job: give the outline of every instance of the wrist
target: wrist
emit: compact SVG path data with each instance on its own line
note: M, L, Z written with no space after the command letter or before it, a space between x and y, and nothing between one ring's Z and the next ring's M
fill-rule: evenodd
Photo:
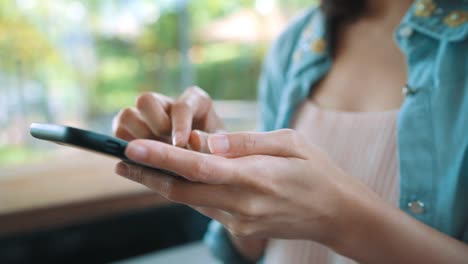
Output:
M242 256L253 263L259 260L262 256L266 247L267 240L258 238L249 238L239 237L232 234L226 230L227 233L233 245L238 251Z
M385 221L384 220L388 215L388 211L392 211L395 209L392 206L385 202L377 195L361 183L357 183L354 187L344 186L343 190L340 192L335 219L329 221L332 223L327 229L328 234L326 237L325 245L342 255L355 259L361 259L361 252L365 252L371 248L371 244L376 243Z

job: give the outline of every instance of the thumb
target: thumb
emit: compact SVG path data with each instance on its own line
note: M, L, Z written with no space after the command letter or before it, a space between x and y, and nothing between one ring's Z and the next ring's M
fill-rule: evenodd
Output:
M210 152L217 155L233 158L237 157L253 155L266 155L286 157L305 157L305 149L302 140L295 130L286 129L269 132L246 132L222 134L212 134L208 136L207 142Z

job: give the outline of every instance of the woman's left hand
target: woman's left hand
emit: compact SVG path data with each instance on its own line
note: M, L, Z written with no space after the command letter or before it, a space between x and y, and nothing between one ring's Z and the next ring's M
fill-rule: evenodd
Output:
M245 237L299 239L313 240L328 245L335 243L336 236L343 235L351 218L366 201L375 201L380 199L355 178L348 175L340 169L320 149L309 145L293 130L287 129L264 133L238 133L209 135L208 144L213 155L196 152L149 140L135 140L129 144L126 154L131 160L151 166L175 172L187 179L168 176L146 168L124 163L119 163L116 169L118 174L145 185L170 200L188 205L202 213L222 223L233 235Z

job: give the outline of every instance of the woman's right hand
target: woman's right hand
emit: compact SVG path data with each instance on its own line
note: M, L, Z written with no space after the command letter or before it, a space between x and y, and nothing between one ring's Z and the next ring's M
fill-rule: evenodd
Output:
M208 133L214 133L224 130L222 121L215 112L212 101L208 94L198 87L190 87L180 97L175 100L161 94L146 92L139 96L136 103L136 107L132 107L126 108L120 111L113 121L113 131L116 136L125 140L130 141L136 139L153 139L201 152L210 153L207 142ZM265 239L241 238L230 234L230 239L242 255L248 259L253 260L259 259L264 250L266 243Z
M205 140L206 136L203 132L210 133L215 133L223 129L223 124L221 120L215 112L212 101L208 94L199 87L190 87L179 98L175 99L160 94L147 92L139 96L136 103L136 107L132 107L126 108L120 111L113 121L113 131L117 137L130 141L136 139L153 139L161 141L185 148L188 147L194 150L204 152L208 152L208 148Z

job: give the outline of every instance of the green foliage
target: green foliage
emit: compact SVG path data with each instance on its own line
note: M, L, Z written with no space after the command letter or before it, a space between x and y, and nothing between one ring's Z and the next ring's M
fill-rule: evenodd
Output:
M256 89L258 77L260 73L263 54L264 53L262 49L255 47L240 46L236 47L238 51L229 58L217 60L210 62L196 65L196 70L197 84L208 92L214 99L233 100L256 100ZM224 50L229 54L229 47L217 47L220 51ZM224 54L220 53L219 56L222 58Z
M156 23L147 26L142 34L133 44L115 39L99 39L97 42L100 59L100 66L95 88L91 95L94 102L99 103L93 112L106 111L114 111L124 105L133 104L135 95L142 91L154 91L175 96L180 86L181 65L179 51L178 18L176 13L170 12L162 15ZM215 99L247 99L252 100L256 98L256 85L264 49L262 45L251 47L240 44L215 44L201 43L195 48L203 54L201 61L192 65L196 84L202 87ZM219 0L215 1L191 1L189 7L191 18L191 32L197 32L208 23L229 13L250 5L252 1L242 1L234 3ZM132 97L126 100L126 96ZM113 96L116 100L110 100Z
M137 39L135 48L142 52L156 52L154 51L164 52L170 50L177 49L179 41L178 30L179 25L178 22L177 14L173 13L165 13L160 17L156 23L151 24L147 26L142 36Z
M0 70L11 72L16 69L18 63L25 65L30 69L38 70L53 65L59 65L62 63L59 55L47 38L43 33L39 31L37 27L31 23L16 11L13 4L9 1L3 1L0 5L0 55L2 61Z
M137 39L131 40L114 37L109 38L99 33L97 25L102 1L91 0L81 1L85 5L90 19L87 23L92 29L98 64L97 71L91 76L82 77L77 70L70 70L75 66L62 64L59 53L48 41L48 36L30 24L35 19L25 19L16 9L15 1L9 0L0 2L0 55L9 54L16 56L12 61L19 60L28 65L37 65L37 71L42 71L39 75L57 82L55 76L59 76L70 84L74 82L87 85L89 113L93 116L103 113L114 112L120 108L134 104L135 97L142 91L154 91L174 96L180 91L181 59L179 52L179 18L176 8L164 8L159 19L152 24L146 25L142 33ZM195 59L192 65L195 83L208 91L213 98L220 99L254 100L256 96L256 85L266 44L260 42L256 47L238 43L205 43L197 35L204 28L215 21L241 10L255 7L255 0L224 1L220 0L188 1L189 29L193 43L191 54L197 51L203 55ZM310 5L317 1L303 0L279 1L282 11L290 12ZM50 15L48 10L54 5L51 1L38 1L38 17Z
M212 0L208 1L204 1L190 1L189 9L192 21L196 27L202 27L206 26L214 20L220 18L238 10L242 8L253 7L254 1L250 0L234 1L216 0Z

